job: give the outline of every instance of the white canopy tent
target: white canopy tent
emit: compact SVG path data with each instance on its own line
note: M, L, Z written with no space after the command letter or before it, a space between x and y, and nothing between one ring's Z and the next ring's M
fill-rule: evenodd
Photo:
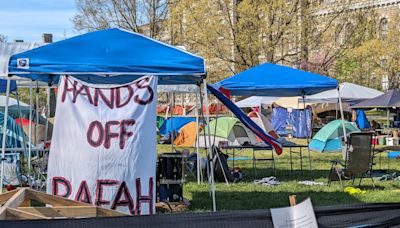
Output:
M377 90L370 88L351 83L344 82L339 85L340 95L343 102L350 103L356 103L367 99L371 99L376 97L382 95L383 93ZM336 88L331 90L323 91L323 92L305 97L305 102L331 103L338 103L339 96L339 92ZM302 99L299 100L302 102Z
M258 107L262 105L270 105L274 102L280 98L278 97L259 96L252 96L242 100L235 103L237 107L243 108L250 107L248 108L254 107Z

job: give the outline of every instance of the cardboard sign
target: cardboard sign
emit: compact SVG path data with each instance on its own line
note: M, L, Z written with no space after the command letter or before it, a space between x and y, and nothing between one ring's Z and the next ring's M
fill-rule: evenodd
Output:
M318 225L310 198L299 204L289 207L277 208L271 209L271 214L273 222L274 227L279 228L277 227L284 228L318 228Z

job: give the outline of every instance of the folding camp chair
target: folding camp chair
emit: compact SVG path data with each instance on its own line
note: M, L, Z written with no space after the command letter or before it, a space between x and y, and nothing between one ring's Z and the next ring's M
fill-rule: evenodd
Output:
M331 161L332 165L328 179L328 186L330 186L332 180L339 180L343 189L343 180L353 180L353 185L356 177L360 177L359 187L361 184L361 182L364 177L368 176L371 178L374 189L375 185L371 174L373 162L373 157L372 138L373 134L370 132L354 132L350 134L350 139L348 145L346 146L345 163L343 163L337 160ZM343 166L339 169L338 165Z

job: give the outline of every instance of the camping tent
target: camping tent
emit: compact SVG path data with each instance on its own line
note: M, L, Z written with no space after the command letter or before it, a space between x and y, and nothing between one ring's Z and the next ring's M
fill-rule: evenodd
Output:
M204 148L204 133L207 138L209 134L210 135L212 144L217 145L221 142L226 142L230 145L242 145L246 142L253 144L257 143L256 136L241 123L238 118L230 117L220 117L210 121L209 126L204 129L205 132L201 132L200 135L199 145ZM208 129L210 129L210 133L209 133Z
M196 123L194 122L190 122L181 128L178 135L174 140L174 145L176 145L178 147L194 147L196 144L197 134Z
M344 82L339 85L340 93L343 102L352 103L360 102L361 101L374 98L383 94L383 93L377 90L370 88L351 83ZM337 89L332 89L330 90L324 91L320 93L308 96L305 99L306 102L333 103L337 103L339 98L339 93Z
M23 131L21 127L16 122L13 118L9 117L7 119L7 124L6 139L5 144L6 148L21 148L23 147L24 139ZM4 113L0 112L0 129L1 129L0 133L4 132L3 131L4 123ZM2 135L0 138L0 143L2 143Z
M345 135L343 134L342 121L340 120L334 120L329 123L319 130L313 138L309 146L309 150L314 150L320 152L331 152L340 151L342 146L342 137ZM359 132L360 130L353 124L345 120L344 125L346 129L346 134L353 132Z
M191 122L195 122L197 120L193 117L172 117L165 120L159 129L159 134L164 136L164 138L169 138L170 133L174 133L174 135L178 135L177 134L182 127Z
M277 97L259 96L252 96L250 97L249 97L240 101L236 102L235 105L241 108L252 107L259 107L263 105L270 105L279 98Z

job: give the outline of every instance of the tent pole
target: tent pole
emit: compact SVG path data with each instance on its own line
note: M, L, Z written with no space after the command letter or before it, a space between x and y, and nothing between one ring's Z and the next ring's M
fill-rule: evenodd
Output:
M16 95L18 111L20 121L21 125L21 132L23 139L23 144L22 142L24 149L24 155L26 155L26 136L23 130L22 117L22 113L20 105L19 96L18 91L17 90L15 95Z
M172 92L171 101L171 106L172 106L170 114L171 118L171 128L172 130L174 126L173 121L173 114L175 103L175 99L174 92ZM174 149L174 132L172 131L171 130L170 135L171 146L172 154L175 150Z
M197 166L197 183L200 184L200 173L201 171L200 162L199 143L199 138L200 134L199 129L199 121L198 98L198 94L196 91L195 96L195 108L196 126L196 148Z
M5 151L6 145L6 134L8 118L8 113L9 109L8 104L9 104L10 88L10 80L11 79L7 78L6 93L6 103L4 115L3 121L4 120L3 126L2 139L2 150L1 169L0 188L0 193L3 193L4 172Z
M209 145L208 150L209 154L211 179L212 193L212 203L214 213L216 210L216 203L215 192L214 173L214 166L212 156L211 144L211 140L210 133L211 133L209 123L210 123L210 119L208 105L208 101L207 84L206 79L203 79L204 93L205 98L206 116L206 126L208 129L208 137Z
M36 104L35 103L36 108L35 113L36 117L35 120L36 118L35 133L35 146L39 145L38 144L38 130L39 130L38 128L40 123L39 118L39 92L38 81L36 81L36 94L35 98Z
M28 149L28 184L30 187L31 181L31 163L32 145L32 114L33 108L32 110L33 101L33 97L32 99L33 94L32 81L29 88L30 98L29 119L29 126L28 130L29 130L28 136L29 140Z
M391 109L387 108L387 128L390 128L390 120L389 122L390 114L390 110Z
M343 132L345 145L347 146L347 135L345 125L344 118L344 114L343 109L342 100L340 92L340 86L338 86L338 90L339 104L340 111L342 123ZM347 155L346 156L347 158Z
M47 141L48 135L49 119L48 120L50 113L50 88L47 88L46 90L47 94L46 101L46 120L44 136L44 149Z
M307 113L305 101L305 97L304 92L302 96L303 103L304 117L304 121L306 125L306 133L307 145L309 145L310 141L310 133L308 129L307 117ZM307 147L308 154L309 158L309 168L311 172L312 168L311 156L309 148Z

